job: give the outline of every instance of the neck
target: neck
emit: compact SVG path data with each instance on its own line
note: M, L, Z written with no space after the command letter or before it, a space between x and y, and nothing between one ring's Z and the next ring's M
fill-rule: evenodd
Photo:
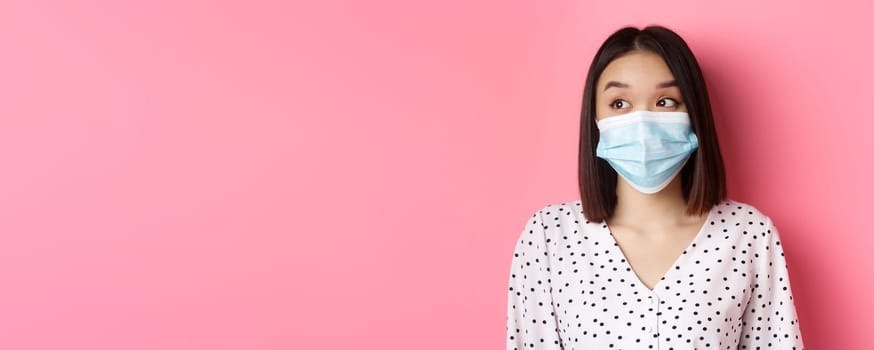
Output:
M620 177L617 182L617 204L610 221L619 225L638 226L644 223L648 226L661 227L675 225L688 221L689 217L685 212L687 204L682 194L682 190L679 175L669 185L657 193L645 194L638 191Z

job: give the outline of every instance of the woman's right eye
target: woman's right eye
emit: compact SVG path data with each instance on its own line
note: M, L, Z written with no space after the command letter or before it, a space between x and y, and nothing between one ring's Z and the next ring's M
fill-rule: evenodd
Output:
M627 108L628 104L629 105L627 101L620 99L616 99L618 100L614 100L611 104L611 107L615 109L620 109Z

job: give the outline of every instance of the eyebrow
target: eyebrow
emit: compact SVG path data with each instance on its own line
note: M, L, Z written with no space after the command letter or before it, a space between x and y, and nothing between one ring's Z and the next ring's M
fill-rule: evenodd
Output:
M626 83L614 81L609 81L605 86L604 91L611 87L625 88L629 88L629 85ZM657 84L656 88L664 88L677 86L676 80L669 80L671 81L667 81Z

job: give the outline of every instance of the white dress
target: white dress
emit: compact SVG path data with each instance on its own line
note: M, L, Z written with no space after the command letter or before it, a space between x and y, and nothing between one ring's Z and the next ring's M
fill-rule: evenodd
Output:
M528 220L516 243L510 271L507 311L507 349L676 349L804 349L793 299L786 262L778 233L770 218L748 204L727 199L712 208L703 227L652 290L643 284L627 262L622 251L604 222L589 222L583 217L580 199L572 202L552 203L536 211Z

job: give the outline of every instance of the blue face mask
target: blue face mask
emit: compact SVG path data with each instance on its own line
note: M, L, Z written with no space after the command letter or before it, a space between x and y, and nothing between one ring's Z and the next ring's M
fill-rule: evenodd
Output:
M698 139L691 129L690 119L687 112L658 112L642 110L603 119L596 123L600 131L600 136L596 151L597 157L604 159L633 187L643 193L656 193L666 187L680 171L690 156L698 147Z

